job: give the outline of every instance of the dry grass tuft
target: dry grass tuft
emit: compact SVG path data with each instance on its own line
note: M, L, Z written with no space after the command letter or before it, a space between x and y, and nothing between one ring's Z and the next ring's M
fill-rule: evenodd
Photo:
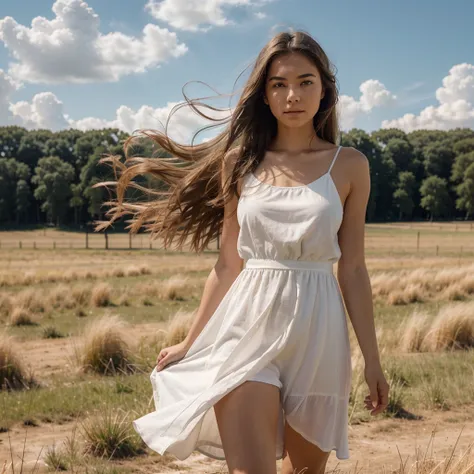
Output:
M400 341L400 349L405 352L417 352L421 350L422 344L429 327L431 318L426 312L415 311L409 318L407 318L402 326Z
M24 366L19 357L18 353L14 347L11 336L7 336L4 334L0 334L0 390L9 390L29 388L36 383L31 374L27 374Z
M110 305L111 301L111 297L112 287L107 283L100 283L93 287L91 294L91 298L90 302L93 307L105 307Z
M451 303L441 308L434 319L429 317L427 313L420 313L416 311L406 320L401 329L399 348L404 351L413 352L421 351L424 352L433 352L474 348L474 301L469 302Z
M26 309L22 307L15 307L12 311L10 317L10 325L15 326L37 325L37 322L34 321L30 312Z
M72 298L77 306L81 307L83 306L87 306L91 300L91 287L84 285L75 287L70 290Z
M457 457L453 454L457 445L457 441L451 454L440 461L429 456L427 452L423 453L419 447L416 451L416 460L408 469L401 464L400 468L393 472L393 474L474 474L474 465L473 444L470 445L464 453Z
M441 308L429 331L427 333L423 343L424 349L431 352L452 349L466 349L474 347L474 302L464 303L450 304Z
M195 311L188 312L179 310L170 320L168 325L164 342L165 346L169 346L177 344L183 341L187 335L191 326L193 320L195 316Z
M51 308L56 309L73 309L77 305L69 287L63 284L53 288L49 295L48 301Z
M138 266L141 275L148 275L152 273L151 270L148 265L144 264L142 264Z
M10 296L5 294L0 294L0 315L5 316L7 316L12 311L13 307L13 305L12 300Z
M106 410L105 412L89 419L81 424L85 442L85 453L100 457L105 457L109 459L131 457L144 452L143 447L143 442L138 438L133 429L127 415L119 416L116 410Z
M45 313L48 309L48 303L42 290L38 290L32 288L21 291L17 294L14 300L14 306L20 306L28 310L33 313Z
M121 268L120 267L112 270L112 276L119 278L121 278L125 276L125 271Z
M453 301L466 299L474 293L474 265L465 265L467 266L445 268L441 270L433 268L418 268L414 270L404 270L396 272L382 272L371 275L372 292L375 298L384 299L391 305L400 305L431 300Z
M190 283L189 277L182 275L176 275L171 277L163 283L163 285L160 289L160 296L165 299L174 300L184 300L187 295L191 292Z
M104 315L88 324L84 331L82 348L75 349L76 359L82 370L86 372L90 371L105 375L114 375L118 373L131 373L135 371L135 366L132 361L130 348L131 342L130 337L126 332L126 323L118 315Z

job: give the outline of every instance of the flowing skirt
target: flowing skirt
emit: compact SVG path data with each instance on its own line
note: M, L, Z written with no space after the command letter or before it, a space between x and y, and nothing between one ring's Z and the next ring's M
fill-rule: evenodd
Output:
M284 443L284 420L297 432L324 451L335 450L338 459L348 459L348 406L352 373L347 321L340 290L329 262L286 260L249 259L246 264L183 359L167 366L158 373L154 368L150 376L156 410L133 421L133 427L151 449L161 454L170 453L183 460L196 450L212 458L223 460L225 457L213 408L218 401L236 387L253 377L270 364L279 367L281 386L281 407L276 459L282 459Z

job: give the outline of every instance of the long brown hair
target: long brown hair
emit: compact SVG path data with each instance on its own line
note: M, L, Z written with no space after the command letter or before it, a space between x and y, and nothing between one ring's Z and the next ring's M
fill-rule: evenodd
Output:
M190 236L189 245L194 252L201 253L221 232L224 215L224 205L235 196L239 197L238 182L245 174L256 169L277 132L277 121L263 100L266 79L271 61L279 55L295 52L302 53L316 65L321 77L324 95L313 121L315 132L318 137L330 143L337 144L339 133L336 106L338 99L338 88L333 66L319 44L305 31L277 33L260 51L238 102L230 116L224 120L204 114L201 109L222 110L185 97L186 101L173 109L170 116L181 106L190 105L195 112L209 120L219 123L211 127L227 123L223 131L214 138L199 144L183 145L170 138L166 131L141 130L124 142L125 162L120 162L120 156L106 156L100 160L113 166L116 181L102 182L95 186L116 186L116 199L103 203L112 207L104 214L111 219L96 222L95 231L102 230L124 215L132 215L127 228L134 234L141 228L151 233L153 238L162 238L165 249L177 240L180 249ZM172 157L144 157L130 156L130 151L136 139L147 137ZM167 190L150 189L133 181L138 175L150 174L168 184ZM227 153L236 146L238 151L233 169L224 183L221 172ZM136 188L148 198L139 202L126 202L125 194L126 188Z

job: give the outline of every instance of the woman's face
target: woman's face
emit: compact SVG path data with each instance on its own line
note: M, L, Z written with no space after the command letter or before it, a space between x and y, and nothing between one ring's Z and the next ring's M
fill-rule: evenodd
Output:
M314 63L301 53L290 53L279 56L272 61L269 69L265 86L265 96L264 100L277 120L289 127L299 127L312 120L319 108L321 100L324 94L320 74Z

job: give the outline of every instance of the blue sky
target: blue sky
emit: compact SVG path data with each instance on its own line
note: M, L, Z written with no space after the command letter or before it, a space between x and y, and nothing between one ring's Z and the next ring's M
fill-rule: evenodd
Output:
M419 0L415 1L333 0L324 2L312 0L239 0L193 0L86 0L0 0L0 18L12 17L0 24L0 68L3 72L0 78L0 102L6 102L9 113L0 113L0 124L17 123L28 127L45 126L56 129L74 126L85 129L106 124L117 124L123 128L155 124L152 120L147 123L139 109L145 105L150 116L157 109L155 117L164 117L171 104L183 100L181 88L188 80L204 81L223 93L230 93L237 77L255 57L274 32L288 27L305 29L319 41L336 67L341 97L342 128L360 127L368 131L395 125L408 131L418 128L453 128L457 126L474 127L474 32L472 26L474 3L463 0ZM182 49L173 57L156 42L149 48L147 43L139 44L132 52L150 51L130 66L127 62L132 55L128 50L122 58L114 52L122 49L114 36L117 32L126 35L125 42L142 41L145 26L159 27L159 33L176 42L168 48ZM55 36L52 30L43 40L31 23L38 16L57 23L52 28L58 28L58 9L70 7L67 19L60 26L67 29L71 23L75 25L68 34L73 37L70 50L41 43ZM93 57L84 52L91 45L96 49L98 36L108 38L100 57L116 71L113 75L92 70ZM191 96L211 95L212 91L192 84L187 90ZM220 17L205 16L203 4L209 4L211 9L222 8ZM180 131L189 130L199 123L183 120ZM19 31L28 37L25 43L14 42ZM98 21L92 29L85 10ZM148 1L154 2L155 14L146 5ZM200 11L191 11L194 3L201 5Z

